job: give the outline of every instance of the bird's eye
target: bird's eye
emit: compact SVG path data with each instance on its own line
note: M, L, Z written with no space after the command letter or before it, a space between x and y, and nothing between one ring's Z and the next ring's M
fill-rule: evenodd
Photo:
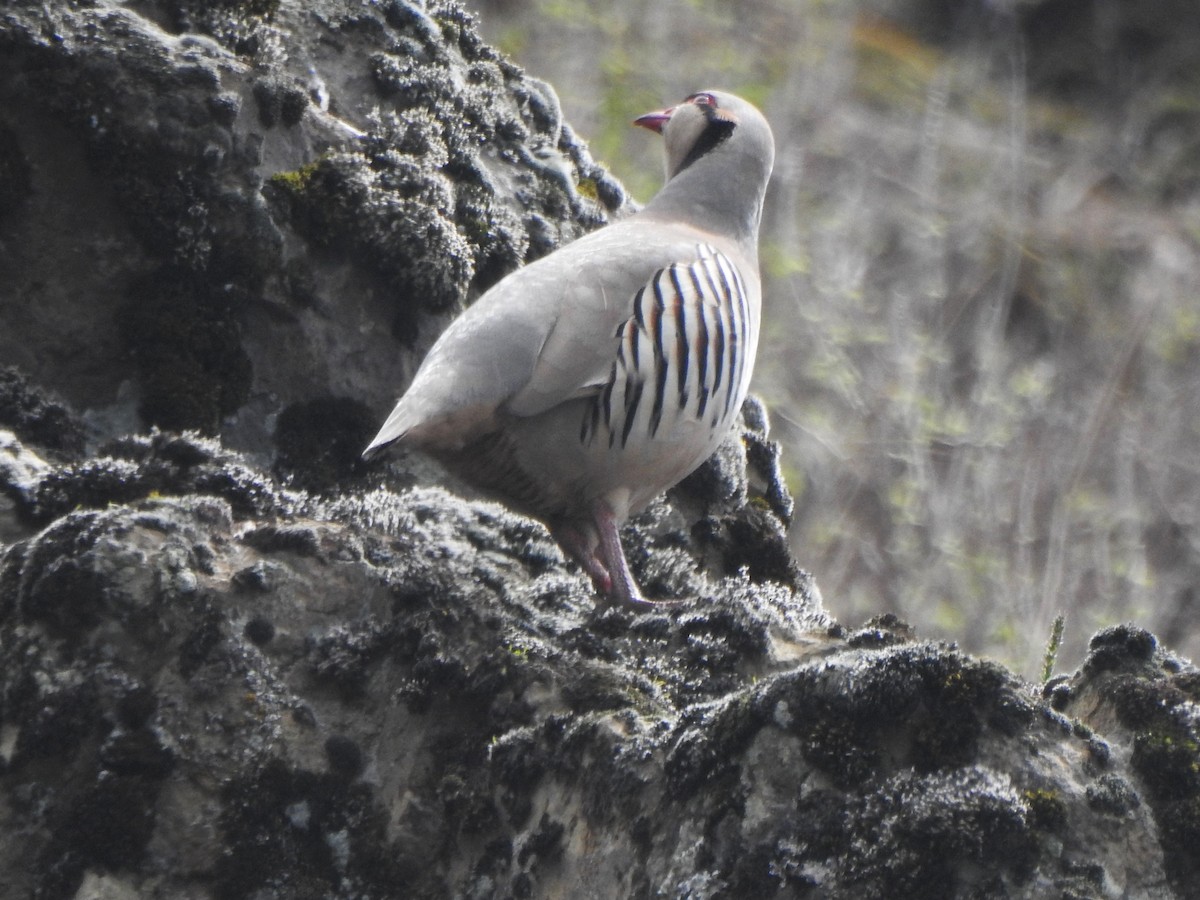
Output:
M693 103L699 106L708 106L715 107L718 105L716 99L711 94L703 93L697 93L688 98L689 102Z

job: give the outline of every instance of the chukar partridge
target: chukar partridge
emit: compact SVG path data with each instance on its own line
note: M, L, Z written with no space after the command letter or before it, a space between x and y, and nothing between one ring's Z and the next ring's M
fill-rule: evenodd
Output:
M582 566L603 598L638 608L646 604L630 571L619 540L620 524L705 461L728 434L747 391L758 341L761 297L756 240L774 155L772 133L762 114L747 101L722 91L701 91L673 107L641 116L634 122L665 137L667 183L639 213L590 234L507 276L466 310L434 344L410 386L363 455L369 458L398 443L424 450L469 483L546 523L561 546Z

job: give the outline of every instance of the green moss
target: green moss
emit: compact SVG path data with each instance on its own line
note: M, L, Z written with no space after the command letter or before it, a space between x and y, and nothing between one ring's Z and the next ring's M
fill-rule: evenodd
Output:
M1066 825L1066 805L1061 796L1059 791L1050 789L1029 789L1022 792L1022 799L1029 811L1029 823L1032 828L1044 831L1053 832L1061 831Z
M986 700L973 673L956 667L942 675L938 682L930 683L931 694L927 702L931 704L930 715L919 717L913 736L914 763L918 771L934 771L938 769L969 764L975 757L978 739L982 732L979 705Z
M1166 854L1169 876L1176 887L1195 884L1200 875L1200 859L1194 851L1200 844L1200 744L1191 731L1177 725L1169 729L1139 733L1135 737L1131 763L1145 785Z
M454 216L456 227L473 249L474 275L471 286L473 290L481 293L521 265L529 248L529 242L525 229L515 215L503 205L497 202L490 191L466 184L457 191Z
M850 788L897 765L930 774L960 769L975 763L979 739L987 729L1014 735L1030 723L1033 711L1001 669L926 645L904 644L885 647L864 657L851 679L839 688L838 681L802 671L775 679L766 688L762 700L766 713L779 718L778 710L786 710L784 726L800 735L806 759L830 773L837 785Z
M1053 672L1054 667L1062 642L1065 626L1065 616L1060 614L1054 619L1044 655L1041 676L1042 683L1048 682Z
M1165 732L1144 732L1136 736L1132 760L1155 794L1164 797L1173 797L1183 793L1200 794L1200 744L1190 736Z
M274 200L286 206L287 214L296 229L317 248L351 253L367 269L375 272L395 301L394 331L400 336L411 337L419 310L446 311L462 300L475 273L474 246L458 229L452 213L454 201L453 189L445 176L426 167L429 160L395 150L396 143L406 140L432 140L434 136L424 133L417 137L401 122L388 120L365 144L364 151L332 154L270 182Z
M599 197L599 193L596 181L593 178L580 178L576 185L576 189L581 196L593 201L598 201Z
M278 172L270 176L269 183L292 193L300 193L306 190L321 161L319 160L307 164L295 170Z

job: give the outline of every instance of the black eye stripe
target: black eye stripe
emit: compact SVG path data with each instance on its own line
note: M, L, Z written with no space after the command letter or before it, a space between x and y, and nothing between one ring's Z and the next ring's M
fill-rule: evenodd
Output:
M715 107L702 107L707 120L707 124L679 166L676 170L676 175L693 164L699 159L712 151L731 136L736 126L736 121L729 118L717 111Z

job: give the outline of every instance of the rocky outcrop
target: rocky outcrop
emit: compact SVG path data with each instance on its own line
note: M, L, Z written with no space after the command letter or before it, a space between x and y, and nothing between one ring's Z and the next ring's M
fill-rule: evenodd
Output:
M678 546L722 521L703 519L688 531L663 524L680 513L659 505L630 534L641 579L686 600L648 615L596 608L585 578L568 568L544 528L492 504L463 501L437 488L347 494L330 500L281 489L209 440L162 434L118 442L88 462L56 467L26 463L24 488L7 479L24 519L48 524L7 551L0 576L2 865L13 896L413 897L692 896L960 897L1189 896L1197 831L1197 673L1133 627L1100 634L1080 672L1040 693L997 666L918 639L887 618L848 633L826 617L808 579L716 564L704 575Z
M0 14L0 252L11 277L1 289L0 480L0 895L18 897L943 897L1190 897L1200 825L1196 671L1132 625L1100 633L1077 674L1041 688L883 617L853 631L832 622L783 538L791 504L761 405L747 403L740 432L706 466L636 520L624 534L634 572L649 594L681 601L646 615L602 608L539 524L437 486L415 460L385 476L355 468L358 448L444 317L507 270L623 210L624 198L560 121L552 94L487 48L454 4L163 3L11 4Z
M480 41L469 19L455 3L164 3L10 4L0 15L0 210L6 285L0 300L0 358L64 397L102 437L148 425L220 433L228 444L264 456L273 454L276 416L321 433L322 400L340 409L340 424L361 436L411 373L411 344L427 344L440 328L426 317L444 315L521 263L545 253L625 208L624 192L590 157L561 117L553 91L525 75Z

